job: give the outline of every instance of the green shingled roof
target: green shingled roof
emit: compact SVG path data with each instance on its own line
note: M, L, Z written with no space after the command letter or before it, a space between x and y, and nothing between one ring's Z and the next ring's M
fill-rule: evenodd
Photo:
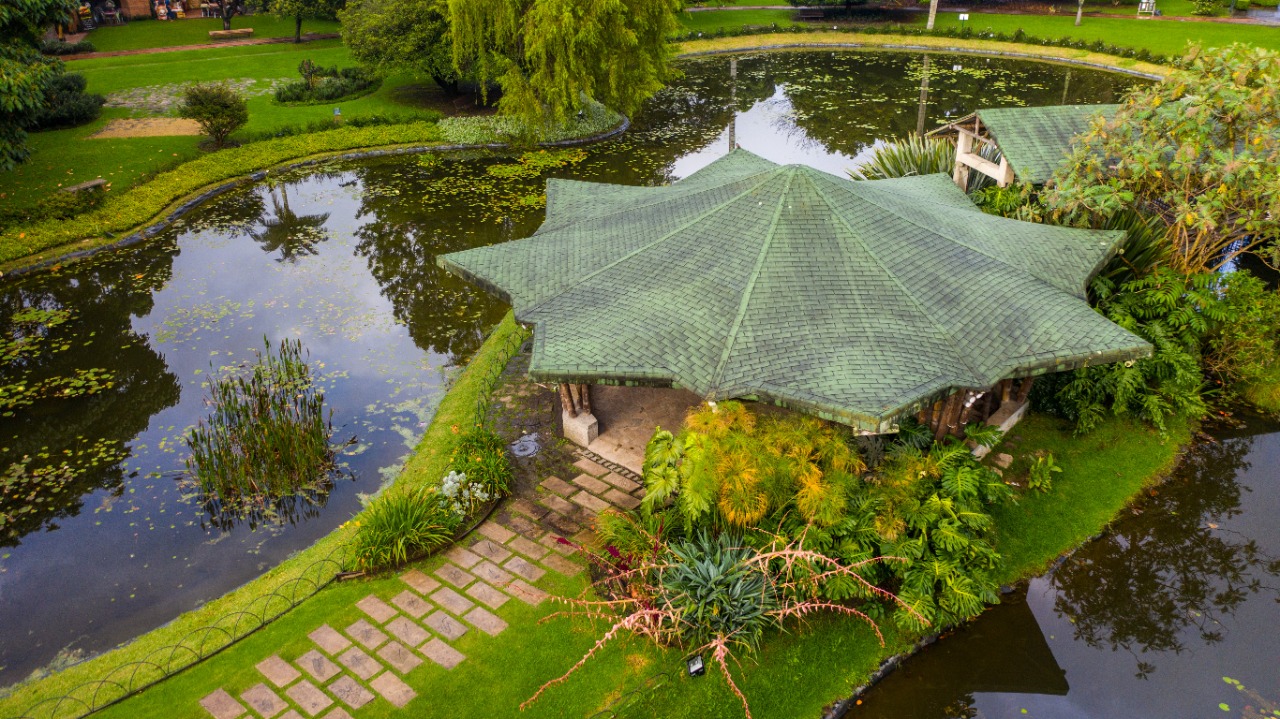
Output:
M536 325L530 375L540 380L586 383L626 383L683 387L707 398L754 397L872 431L888 431L895 416L961 388L986 388L1005 378L1146 356L1149 345L1096 313L1085 300L1085 283L1122 238L1122 234L1036 225L983 214L943 175L853 183L801 165L780 166L740 149L668 187L632 187L550 179L546 221L533 237L441 256L438 264L498 292L514 305L518 321Z
M1017 108L985 109L977 111L979 118L1013 168L1016 176L1021 181L1039 185L1046 183L1065 159L1072 146L1072 139L1088 130L1092 120L1100 114L1112 118L1120 105L1066 105L1060 106Z

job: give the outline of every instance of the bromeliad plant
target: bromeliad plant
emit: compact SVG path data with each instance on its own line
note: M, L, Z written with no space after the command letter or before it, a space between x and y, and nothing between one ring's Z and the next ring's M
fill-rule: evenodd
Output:
M613 625L577 663L561 676L546 683L520 707L525 709L550 687L565 681L619 634L629 632L645 637L660 645L679 647L692 654L708 654L742 704L747 718L752 717L749 702L733 678L728 660L755 653L767 631L818 612L832 612L855 617L867 623L884 646L882 631L867 613L855 607L831 602L815 590L825 580L839 576L863 585L867 593L898 604L903 611L913 611L890 593L871 585L857 573L869 564L893 561L889 558L868 559L850 566L803 547L803 539L791 540L775 535L759 546L752 546L744 535L733 532L714 533L702 528L684 539L666 540L662 528L654 534L640 517L612 513L607 520L616 534L629 534L643 550L620 562L618 557L592 557L604 571L604 577L593 586L604 599L562 598L572 609L551 616L614 617Z

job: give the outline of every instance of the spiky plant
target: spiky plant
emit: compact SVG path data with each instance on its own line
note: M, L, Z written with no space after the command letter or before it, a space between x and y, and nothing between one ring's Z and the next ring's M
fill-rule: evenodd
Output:
M940 173L950 175L954 170L956 159L956 145L949 140L911 135L904 138L891 140L877 147L869 161L847 172L853 180L875 180L927 175ZM992 184L992 179L979 172L970 172L967 192L972 192ZM1001 156L994 143L985 143L978 154L985 159L998 163Z

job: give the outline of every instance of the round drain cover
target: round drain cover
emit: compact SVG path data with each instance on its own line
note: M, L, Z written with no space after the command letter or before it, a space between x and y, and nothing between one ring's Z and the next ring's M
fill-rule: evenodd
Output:
M535 432L534 434L525 435L511 444L511 448L512 454L516 457L527 457L535 455L539 450L538 436Z

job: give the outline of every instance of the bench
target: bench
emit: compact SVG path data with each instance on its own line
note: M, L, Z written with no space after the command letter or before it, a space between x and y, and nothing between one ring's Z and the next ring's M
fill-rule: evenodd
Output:
M802 21L811 20L823 20L825 16L825 11L821 8L803 8L798 10L797 15L797 19Z
M104 187L107 183L105 179L100 177L93 180L88 181L71 186L61 188L60 191L70 193L74 193L86 190Z
M209 31L209 37L216 40L223 39L232 39L252 36L253 32L253 28L240 28L238 29Z

